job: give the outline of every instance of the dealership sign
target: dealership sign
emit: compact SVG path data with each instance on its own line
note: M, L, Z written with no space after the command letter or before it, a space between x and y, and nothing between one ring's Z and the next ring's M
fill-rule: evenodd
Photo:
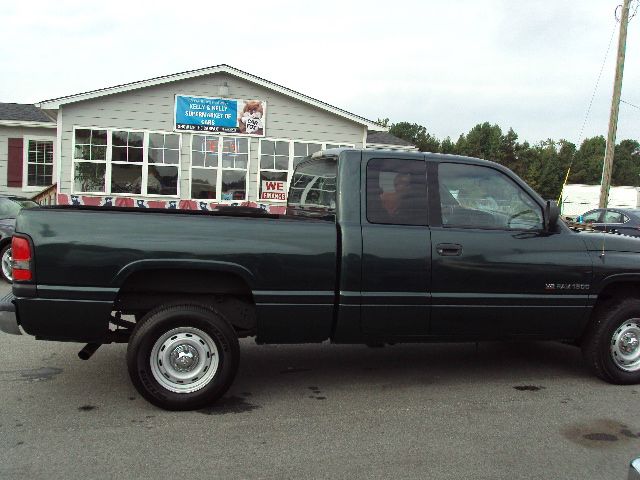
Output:
M174 131L196 131L258 136L264 136L266 115L266 102L259 100L246 100L176 95L175 102Z
M262 186L260 194L260 200L273 200L286 201L286 196L287 182L281 181L262 180Z

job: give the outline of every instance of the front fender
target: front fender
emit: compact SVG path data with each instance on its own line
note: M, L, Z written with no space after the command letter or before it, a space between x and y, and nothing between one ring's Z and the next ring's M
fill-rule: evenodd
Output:
M616 274L610 275L601 280L597 286L594 292L597 296L608 287L614 284L619 283L638 283L640 286L640 273L624 273L620 274Z

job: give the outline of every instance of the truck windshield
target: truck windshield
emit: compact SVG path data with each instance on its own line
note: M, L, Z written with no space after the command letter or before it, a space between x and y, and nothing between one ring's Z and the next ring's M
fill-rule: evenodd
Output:
M293 174L289 190L287 209L287 215L293 215L334 220L336 204L336 189L337 159L333 157L322 157L308 160L299 164Z

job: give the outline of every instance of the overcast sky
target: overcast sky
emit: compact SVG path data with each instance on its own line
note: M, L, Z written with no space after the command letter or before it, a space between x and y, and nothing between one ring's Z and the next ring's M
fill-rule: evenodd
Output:
M438 137L451 136L454 140L479 122L497 123L505 130L512 126L522 140L536 142L547 138L577 140L614 25L614 9L623 0L532 0L524 1L490 0L360 2L338 1L306 2L141 2L112 0L108 2L68 1L43 2L15 1L2 3L0 38L0 101L28 103L144 79L225 63L373 120L388 117L392 122L407 121L420 123ZM584 135L606 135L617 47L617 28ZM622 98L640 107L640 12L630 23ZM640 109L621 104L618 139L640 139Z

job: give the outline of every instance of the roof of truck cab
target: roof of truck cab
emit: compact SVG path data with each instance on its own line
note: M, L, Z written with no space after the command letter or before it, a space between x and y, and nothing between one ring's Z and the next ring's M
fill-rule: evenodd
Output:
M355 151L375 154L376 157L384 157L386 154L395 158L401 158L412 159L416 158L420 159L424 158L428 160L433 160L441 162L455 162L489 166L507 170L508 168L494 161L467 156L448 154L414 151L385 150L371 149L357 149L349 147L339 147L330 149L322 150L311 155L312 158L317 158L325 156L338 156L341 152L350 151Z

